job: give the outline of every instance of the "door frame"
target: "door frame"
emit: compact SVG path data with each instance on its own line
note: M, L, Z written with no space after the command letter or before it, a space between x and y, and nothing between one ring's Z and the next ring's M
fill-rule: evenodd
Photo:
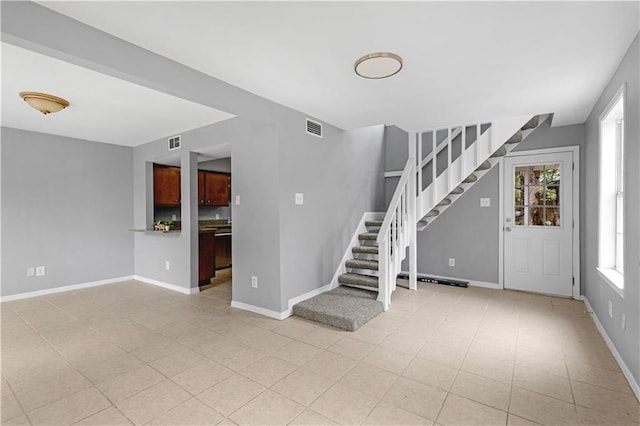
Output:
M573 286L572 295L573 299L579 300L581 296L580 255L580 195L579 191L580 187L580 147L576 145L572 146L560 147L518 151L512 151L505 156L500 158L499 189L499 228L499 283L500 288L504 289L504 239L505 235L504 226L504 195L505 175L504 158L509 157L516 157L543 154L549 154L567 152L572 153L573 163L573 218L572 241L573 246L572 255Z

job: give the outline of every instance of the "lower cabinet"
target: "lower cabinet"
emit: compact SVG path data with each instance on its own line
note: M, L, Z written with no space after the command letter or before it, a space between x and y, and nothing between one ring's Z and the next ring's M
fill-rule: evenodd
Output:
M199 284L208 284L211 278L215 277L216 263L216 238L213 232L201 232L199 235Z
M225 268L232 266L232 249L231 245L232 237L231 235L217 235L215 245L215 265L216 269L220 269Z

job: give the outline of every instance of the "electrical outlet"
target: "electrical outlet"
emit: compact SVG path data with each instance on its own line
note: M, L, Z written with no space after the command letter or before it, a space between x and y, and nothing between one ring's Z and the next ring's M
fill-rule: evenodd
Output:
M236 195L235 198L235 203L236 205L240 205L240 195Z
M491 203L489 202L491 201L490 198L480 198L480 207L490 207Z
M252 276L251 279L251 284L252 288L258 288L258 277L256 276Z
M215 218L216 220L220 219L220 215L217 213L216 212Z
M177 219L177 215L173 214L172 217L172 221L176 221Z
M303 205L304 203L304 197L303 193L295 193L295 205Z
M621 326L622 330L626 330L626 317L624 313L623 313L621 317Z
M45 276L45 266L37 266L35 269L35 276Z
M35 276L35 268L33 267L28 267L27 270L27 277L31 277Z
M449 258L449 266L451 267L455 267L455 258Z
M610 318L613 318L613 308L612 303L609 299L608 304L608 310Z
M167 261L165 261L165 268L166 270L170 270L170 263L167 259Z

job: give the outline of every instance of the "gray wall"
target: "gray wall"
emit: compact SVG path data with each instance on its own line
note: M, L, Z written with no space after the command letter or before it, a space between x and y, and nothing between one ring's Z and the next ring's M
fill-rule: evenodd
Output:
M638 35L589 115L585 125L586 168L588 172L584 183L587 188L592 188L586 195L584 212L586 229L583 247L584 261L582 265L583 293L590 302L599 319L635 378L636 383L640 383L640 246L640 171L638 165L640 161L640 70L639 63L640 43ZM610 286L601 279L596 270L598 259L598 192L599 142L599 117L619 88L627 82L625 104L625 154L624 175L625 183L624 205L625 278L624 298L620 297ZM621 316L624 312L628 324L625 332L621 327ZM613 304L613 319L608 316L608 300Z
M324 122L324 140L304 134L305 120L308 115L277 104L74 20L30 2L2 2L2 31L4 41L166 93L226 111L241 117L189 132L180 154L182 177L181 233L168 235L135 233L135 274L186 288L197 286L197 202L194 196L197 163L190 151L220 143L232 143L233 193L241 196L242 204L232 208L234 227L234 300L277 311L283 308L282 287L293 297L306 291L310 285L279 282L281 271L298 270L300 262L308 266L312 258L305 255L303 262L294 256L281 261L280 254L291 249L300 250L305 241L299 230L303 221L312 233L325 233L303 218L296 217L290 200L297 183L302 183L310 201L323 202L324 209L333 202L346 202L344 196L322 198L321 193L335 189L321 185L323 176L344 154L341 145L331 142L343 138L341 130ZM134 149L134 226L145 229L152 221L149 162L173 161L167 155L164 141L153 141ZM361 194L363 183L356 181L350 184L355 191L347 201L358 207L370 204L371 193ZM331 219L339 224L350 223L352 217L364 213L348 205ZM382 158L377 152L371 152L371 157L351 158L353 169L369 170L371 159ZM314 157L299 150L301 144L308 146L320 142L320 149L312 150ZM367 190L382 198L382 185L371 184ZM259 275L259 289L250 289L251 275ZM315 260L325 266L320 249L314 249ZM345 179L355 179L363 175L345 174ZM367 178L367 183L381 179L379 175ZM296 232L294 236L289 229L291 219ZM329 262L327 267L333 272L337 265ZM166 259L170 261L170 271L164 268ZM59 28L53 35L47 28ZM281 248L281 238L288 240ZM370 149L379 149L374 142Z
M198 169L203 170L231 173L231 157L226 157L228 158L223 158L212 160L200 162L198 164Z
M384 131L384 172L391 172L402 171L408 158L408 133L396 126L385 126ZM384 180L385 203L385 207L389 205L399 181L399 177L389 177Z
M133 226L132 152L131 148L2 127L2 155L2 282L1 295L5 296L132 275L133 271L133 233L127 230ZM42 277L26 277L27 267L46 266L46 275Z
M383 181L384 159L384 126L376 126L357 130L332 134L320 139L312 136L283 138L280 142L279 152L280 198L280 232L281 280L283 289L281 311L287 309L287 300L330 283L331 279L364 212L371 211L384 211L384 190ZM294 197L296 192L304 194L304 205L294 205Z
M234 263L233 298L237 301L279 311L280 301L278 202L277 142L273 128L269 128L237 118L182 133L182 147L180 153L182 175L182 232L178 234L137 233L135 243L135 274L186 288L197 287L197 163L193 161L196 151L231 141L233 184L233 199L236 194L241 196L241 205L233 207L233 259ZM170 155L164 138L134 148L134 207L136 228L147 227L148 193L150 183L147 172L147 163L161 161ZM250 285L244 286L240 283L250 283L250 275L259 275L260 284L258 289L252 289ZM166 260L170 261L171 267L168 272L164 266Z
M424 231L418 233L418 272L492 283L497 283L499 279L498 233L500 225L499 220L499 176L501 168L499 164L473 186ZM546 122L533 132L527 139L517 146L516 150L528 150L564 146L583 146L584 140L584 125L552 127ZM491 198L491 206L487 208L480 208L479 198ZM448 267L448 258L456 258L456 267ZM581 199L584 198L583 187L581 184ZM409 267L405 261L402 269ZM584 154L580 160L584 162Z

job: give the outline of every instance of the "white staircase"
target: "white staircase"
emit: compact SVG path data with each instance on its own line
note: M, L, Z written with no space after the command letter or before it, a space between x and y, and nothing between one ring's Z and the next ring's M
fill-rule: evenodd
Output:
M409 289L417 289L417 264L416 231L423 230L435 220L485 174L499 162L500 158L509 152L552 115L547 115L525 116L454 127L409 133L409 157L393 197L378 233L378 299L383 305L384 311L390 307L392 293L396 287L396 278L409 248ZM425 156L422 151L428 151Z
M362 290L361 299L372 299L377 291L377 300L385 312L390 307L392 294L396 287L396 279L407 253L409 257L409 289L417 289L417 231L425 229L464 194L476 182L541 124L553 115L526 116L417 132L409 132L409 155L386 213L365 213L333 278L330 292L325 293L324 299L315 301L310 299L294 306L294 314L352 331L380 312L380 305L371 306L371 301L343 301L342 297L357 297L337 290L339 286L354 287L353 291ZM368 308L359 310L355 307L369 303Z

